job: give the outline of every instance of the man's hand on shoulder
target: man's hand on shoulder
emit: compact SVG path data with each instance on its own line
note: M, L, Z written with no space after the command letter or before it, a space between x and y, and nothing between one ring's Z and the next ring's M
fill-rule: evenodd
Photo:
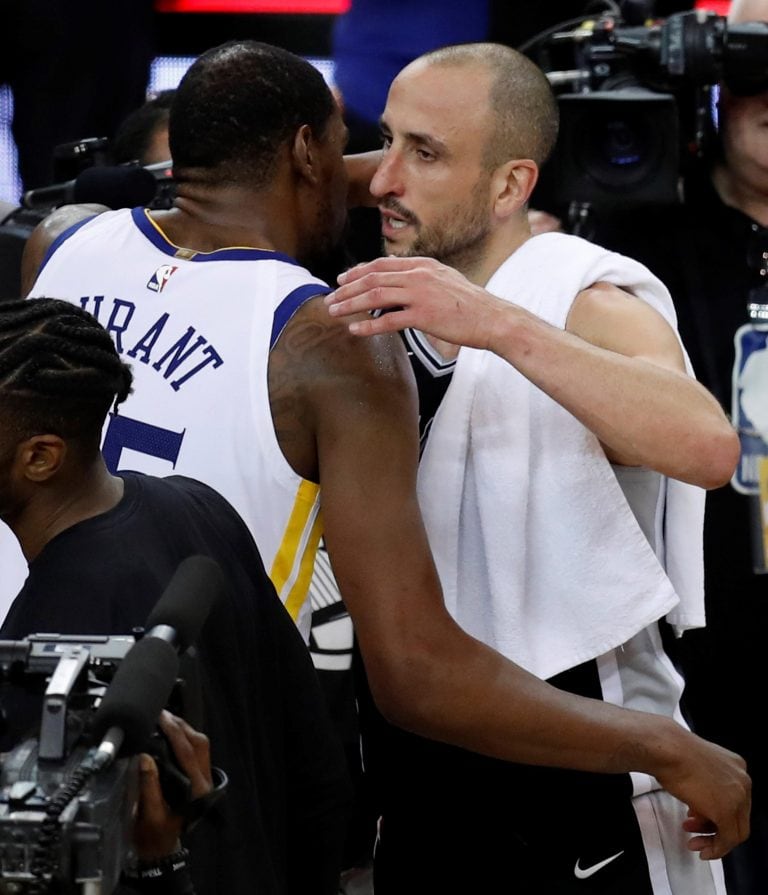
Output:
M356 319L348 322L350 332L361 337L415 328L452 344L480 348L489 348L500 316L509 310L509 304L470 282L465 276L454 269L430 258L390 256L356 266L339 276L339 288L324 299L329 313L335 317L345 317L375 310L384 310L388 312L376 318Z

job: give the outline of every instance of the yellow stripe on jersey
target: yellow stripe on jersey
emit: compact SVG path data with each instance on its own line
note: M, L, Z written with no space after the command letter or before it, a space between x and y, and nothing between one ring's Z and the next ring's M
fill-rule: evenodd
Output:
M297 492L293 507L280 544L274 559L270 573L270 577L277 591L294 620L298 617L299 610L307 597L316 552L322 531L322 525L319 510L319 485L303 479Z
M286 607L292 618L296 621L302 606L307 598L311 580L314 569L315 559L322 531L322 518L319 510L310 532L306 547L300 560L299 573L295 583L291 589L285 602Z

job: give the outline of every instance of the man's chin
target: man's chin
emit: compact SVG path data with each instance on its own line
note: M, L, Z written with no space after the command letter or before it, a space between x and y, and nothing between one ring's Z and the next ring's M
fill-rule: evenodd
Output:
M382 253L387 256L404 257L415 257L417 253L413 251L414 247L411 245L407 245L382 237Z

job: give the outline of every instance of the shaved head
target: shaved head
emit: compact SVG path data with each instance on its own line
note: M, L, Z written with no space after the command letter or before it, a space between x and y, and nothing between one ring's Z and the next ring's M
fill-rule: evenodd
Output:
M485 162L489 168L494 168L510 159L530 158L540 166L550 154L556 140L559 120L557 102L544 72L524 55L506 46L492 43L474 43L441 48L419 58L413 65L434 65L466 68L468 78L473 70L485 71L491 76L487 99L491 118L491 126L485 148Z
M729 24L737 24L752 21L768 21L768 0L733 0L728 17Z

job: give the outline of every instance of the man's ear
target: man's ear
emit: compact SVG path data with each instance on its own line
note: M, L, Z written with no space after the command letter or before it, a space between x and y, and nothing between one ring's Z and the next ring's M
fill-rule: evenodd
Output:
M17 446L14 466L18 476L32 482L41 483L49 480L59 472L65 460L67 452L66 442L59 436L51 434L35 435Z
M302 125L297 131L294 137L291 153L293 165L299 175L314 184L318 181L317 158L316 153L317 147L316 140L309 125Z
M491 183L493 210L498 217L506 218L518 211L526 205L537 182L539 170L535 162L530 159L512 159L499 166L492 175Z

